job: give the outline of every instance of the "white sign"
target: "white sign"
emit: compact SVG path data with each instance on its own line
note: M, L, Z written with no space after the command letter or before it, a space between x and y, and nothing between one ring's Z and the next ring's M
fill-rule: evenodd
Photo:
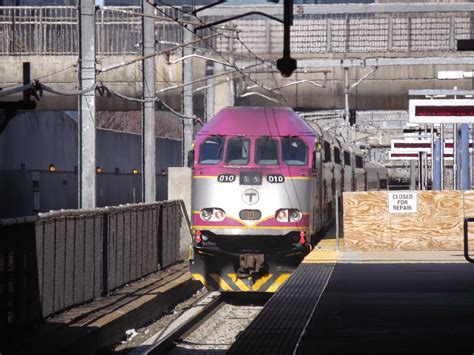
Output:
M398 191L396 192L388 192L388 197L389 213L417 213L417 195L416 191Z

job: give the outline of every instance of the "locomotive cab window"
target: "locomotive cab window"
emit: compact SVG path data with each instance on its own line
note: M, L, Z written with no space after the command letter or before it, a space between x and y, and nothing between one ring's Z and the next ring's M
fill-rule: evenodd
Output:
M365 167L363 165L363 158L360 156L356 156L356 168L361 168Z
M235 165L243 165L248 163L249 161L250 141L247 139L239 137L235 137L228 140L227 146L226 161L228 164Z
M282 151L282 158L286 165L295 166L299 166L306 165L307 163L308 148L305 142L299 138L291 137L285 137L281 139Z
M277 140L267 137L263 137L256 140L255 153L255 163L261 165L274 165L278 164L278 145Z
M344 162L345 166L351 166L351 162L350 153L346 151L344 151Z
M200 147L199 160L199 164L210 165L214 165L220 162L222 158L223 147L224 143L224 138L219 136L212 136L214 137L209 137L204 140Z

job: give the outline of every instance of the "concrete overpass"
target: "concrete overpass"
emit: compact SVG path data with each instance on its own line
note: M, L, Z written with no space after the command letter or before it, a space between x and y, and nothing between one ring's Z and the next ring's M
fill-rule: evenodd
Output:
M471 13L474 9L474 4L405 4L403 8L392 4L350 5L295 5L295 18L292 33L292 55L298 59L298 69L291 78L283 78L275 69L272 61L282 55L282 25L267 18L252 16L230 22L231 30L202 31L199 36L216 35L210 39L194 44L196 55L193 59L194 77L193 81L195 110L202 111L204 104L205 86L215 86L213 102L216 110L235 101L239 104L274 104L263 95L283 104L308 109L333 109L344 108L344 90L357 83L350 91L350 106L362 110L388 110L407 109L408 90L420 88L448 88L471 89L471 80L439 81L436 74L440 70L473 70L474 60L467 52L456 52L456 40L471 38ZM22 62L31 62L31 77L58 90L77 91L77 32L76 9L72 7L1 7L4 20L0 26L3 38L0 44L0 88L21 84ZM123 8L103 7L96 12L98 81L115 93L138 99L141 92L141 61L104 72L100 71L138 57L140 49L140 18L137 7ZM169 50L183 42L183 31L177 10L162 8L155 11L156 52L165 54L157 55L155 74L157 96L174 109L180 110L182 79L181 49ZM36 109L43 110L77 110L77 97L45 93ZM114 96L97 94L97 110L114 110L123 111L140 109L139 103ZM205 11L200 18L202 24L247 11L248 7L219 6ZM261 11L278 17L282 16L282 6L253 6L252 11ZM214 76L206 76L206 57L214 60ZM8 101L18 99L10 95L0 98Z

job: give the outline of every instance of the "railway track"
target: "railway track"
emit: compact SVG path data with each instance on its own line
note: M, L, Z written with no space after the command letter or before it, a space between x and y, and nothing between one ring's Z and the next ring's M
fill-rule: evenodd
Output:
M199 300L179 317L165 328L151 337L132 353L133 355L144 354L168 354L177 355L191 352L195 353L224 352L232 345L239 333L245 329L261 310L268 299L268 296L241 297L234 295L223 295L217 292L211 292Z

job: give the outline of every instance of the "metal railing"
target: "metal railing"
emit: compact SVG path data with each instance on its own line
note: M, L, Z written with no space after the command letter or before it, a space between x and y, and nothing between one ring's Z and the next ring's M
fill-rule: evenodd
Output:
M407 4L402 7L382 4L376 6L358 5L341 6L301 5L295 7L294 24L292 28L292 53L297 54L356 53L400 53L423 52L445 52L456 51L456 40L472 38L471 14L474 9L474 4ZM58 7L39 6L35 7L0 7L0 55L76 55L78 50L77 11L75 7ZM141 45L141 19L138 7L102 7L96 12L97 52L98 56L139 54ZM252 51L261 55L281 52L283 43L283 26L275 21L254 16L230 22L238 33L232 43L224 36L218 37L210 43L215 50L225 52L231 50L244 52L243 43ZM179 8L162 7L154 14L167 20L155 19L155 31L157 38L157 50L162 50L183 42L183 27L169 19L180 18L182 14ZM201 18L202 22L211 22L233 14L248 11L248 7L221 6L213 10L205 11ZM276 16L282 17L282 6L255 6L253 10L266 12ZM201 42L200 47L209 47Z
M463 240L464 256L467 261L471 263L474 263L474 259L470 257L469 252L469 240L468 242L469 236L469 224L470 222L474 222L474 218L466 218L464 219Z
M166 201L152 204L140 204L90 210L68 210L49 213L27 219L9 220L0 220L0 329L29 326L39 322L45 318L69 308L107 295L113 290L158 270L165 268L183 259L180 245L181 211L183 201Z

